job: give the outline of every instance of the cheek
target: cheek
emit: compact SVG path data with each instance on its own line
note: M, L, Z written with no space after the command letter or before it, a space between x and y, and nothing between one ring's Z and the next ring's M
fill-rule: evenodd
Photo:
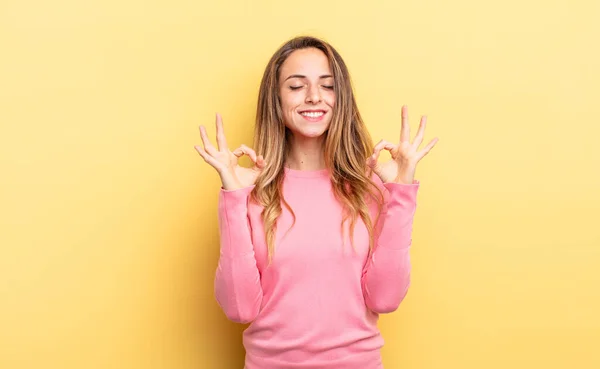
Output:
M281 100L282 108L284 112L288 112L295 109L299 104L298 99L298 97L288 93L283 93L279 96L281 96Z
M325 98L325 102L330 106L333 107L335 104L336 97L334 92L330 92Z

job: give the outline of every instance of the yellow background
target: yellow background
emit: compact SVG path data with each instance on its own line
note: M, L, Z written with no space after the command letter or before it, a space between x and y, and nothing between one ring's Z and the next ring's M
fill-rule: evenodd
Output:
M230 145L250 144L259 80L269 58L280 44L299 33L320 36L331 42L347 61L355 84L359 105L375 140L399 138L401 104L408 104L414 135L421 113L429 116L426 142L437 135L441 141L419 165L416 177L422 181L413 240L413 285L399 310L379 321L386 343L383 354L386 369L600 368L600 123L598 112L600 98L599 1L371 1L225 1L0 1L0 186L0 368L242 369L241 326L227 321L214 300L212 286L219 248L216 212L219 179L192 148L199 143L198 124L205 124L214 138L214 112L222 112Z

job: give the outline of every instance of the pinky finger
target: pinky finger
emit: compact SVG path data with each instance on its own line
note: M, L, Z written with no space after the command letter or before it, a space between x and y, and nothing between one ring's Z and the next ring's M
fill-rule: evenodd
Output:
M439 140L437 137L436 137L425 146L421 152L421 154L419 160L426 156Z
M196 145L194 147L199 154L204 160L207 163L212 166L216 169L218 169L220 163L216 160L209 154L206 151L203 147Z

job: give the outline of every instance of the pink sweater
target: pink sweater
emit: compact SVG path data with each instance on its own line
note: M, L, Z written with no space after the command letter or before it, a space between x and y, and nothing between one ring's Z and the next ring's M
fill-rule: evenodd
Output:
M267 266L267 251L263 226L260 216L261 206L248 199L253 186L229 191L221 188L219 198L220 256L215 278L216 299L228 318L234 322L251 323L243 334L243 343L246 350L245 369L340 369L383 369L380 351L384 341L377 327L378 315L396 310L406 294L410 283L411 266L409 253L419 180L411 184L382 183L377 175L372 177L385 192L384 212L376 228L374 253L369 257L369 240L365 224L358 218L354 235L355 253L350 245L347 225L343 241L340 226L342 216L340 203L333 197L328 170L302 171L285 168L283 195L296 214L296 225L283 237L292 223L292 214L283 205L276 235L276 246L272 264ZM377 205L370 203L372 220L376 217Z

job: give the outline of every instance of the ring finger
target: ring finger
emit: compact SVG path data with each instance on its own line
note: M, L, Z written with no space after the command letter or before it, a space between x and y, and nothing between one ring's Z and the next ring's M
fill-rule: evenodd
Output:
M205 128L202 126L200 126L200 132L205 151L209 154L214 156L217 152L216 148L212 145L207 135Z

